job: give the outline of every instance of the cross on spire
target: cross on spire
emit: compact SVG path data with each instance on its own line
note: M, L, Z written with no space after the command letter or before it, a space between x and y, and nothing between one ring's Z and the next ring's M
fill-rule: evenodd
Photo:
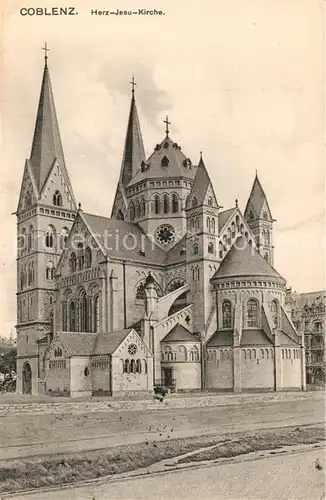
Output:
M166 115L166 119L162 122L166 124L166 136L170 135L169 134L169 125L171 125L171 122L169 122L168 117L168 115Z
M132 87L132 92L133 96L135 92L135 87L137 84L135 83L135 79L133 74L132 81L130 83Z
M45 41L45 45L46 46L42 47L43 48L41 49L45 51L45 57L44 55L45 60L45 64L47 64L47 61L48 57L47 52L48 52L51 50L47 48L47 44Z

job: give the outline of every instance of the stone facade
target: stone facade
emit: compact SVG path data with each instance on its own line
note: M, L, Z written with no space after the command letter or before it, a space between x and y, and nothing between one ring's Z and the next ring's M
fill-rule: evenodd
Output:
M304 335L306 362L306 373L307 383L312 385L325 383L326 360L325 351L325 331L326 309L326 290L307 293L298 293L287 288L286 301L286 306L289 314L298 331Z
M134 92L132 98L120 176L110 218L86 213L76 204L64 158L54 104L48 67L46 63L30 160L26 161L17 213L18 248L17 271L18 392L69 395L107 395L138 391L151 391L154 385L163 384L174 390L227 390L231 391L305 389L304 346L285 310L285 281L273 267L273 219L266 196L257 175L243 215L237 203L227 211L221 209L202 156L196 166L180 146L171 139L169 129L146 160Z

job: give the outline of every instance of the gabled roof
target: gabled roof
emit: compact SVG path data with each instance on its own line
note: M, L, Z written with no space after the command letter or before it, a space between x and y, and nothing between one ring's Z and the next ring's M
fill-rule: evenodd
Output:
M139 169L135 176L134 176L128 185L133 185L138 182L146 179L163 178L178 178L183 177L191 179L195 178L196 169L187 159L178 144L172 141L170 137L165 137L161 143L157 145L153 153L148 159L143 167Z
M94 333L67 332L59 332L59 336L67 350L70 356L79 356L92 355L97 337L98 335Z
M130 181L139 169L143 160L145 162L145 154L141 130L137 110L135 98L133 91L130 110L126 136L119 181L123 186L127 186Z
M80 216L86 222L95 238L100 243L106 254L112 257L134 261L139 261L148 262L156 264L163 264L166 257L166 253L156 245L146 236L138 225L134 223L129 223L124 221L95 215L82 212L80 212Z
M187 235L185 235L167 252L166 253L166 259L165 264L168 265L175 264L180 262L184 262L186 259L186 251Z
M68 173L66 168L62 145L59 130L50 78L49 70L47 64L45 64L35 127L30 158L30 163L34 178L39 192L41 192L45 182L56 159L61 168L74 202L74 196Z
M262 218L262 209L264 205L266 205L268 214L268 220L272 220L272 215L268 203L267 198L258 177L257 172L256 174L252 188L246 207L244 214L246 220L253 220L257 219Z
M244 237L240 237L235 242L223 260L219 268L211 280L228 277L239 277L244 276L257 277L276 278L284 280L280 275L259 253L259 252L248 243Z
M178 324L173 327L170 331L161 341L162 342L190 342L194 343L199 342L198 338L193 335L188 329L178 323Z
M97 338L93 352L93 355L108 354L113 354L115 351L123 341L132 331L136 333L132 328L122 330L113 332L97 334Z
M187 203L186 208L190 208L192 205L192 201L195 196L197 199L197 205L201 205L205 202L205 197L210 186L215 199L214 201L216 205L218 205L213 187L208 173L203 160L201 156L198 166L196 174L194 181Z
M238 208L235 207L219 212L218 217L218 227L219 235L229 220L233 215L237 209Z

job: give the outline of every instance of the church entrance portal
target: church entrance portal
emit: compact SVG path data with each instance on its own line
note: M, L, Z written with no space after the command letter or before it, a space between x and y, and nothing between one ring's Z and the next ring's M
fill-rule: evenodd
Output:
M32 392L32 373L31 368L29 363L25 363L23 369L23 375L22 379L23 385L23 394L31 394Z
M172 372L172 368L165 368L161 371L163 371L162 376L163 374L163 383L165 387L171 387L173 384Z

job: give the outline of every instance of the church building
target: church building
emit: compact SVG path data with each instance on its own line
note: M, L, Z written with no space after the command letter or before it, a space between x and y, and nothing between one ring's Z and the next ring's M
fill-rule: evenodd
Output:
M195 164L181 146L170 136L169 119L165 120L166 130L147 159L145 153L133 82L130 108L120 174L110 217L84 212L76 202L61 142L46 54L42 84L30 157L26 159L17 211L17 393L78 396L123 394L136 391L151 392L156 385L165 385L173 391L273 391L305 389L305 356L302 336L298 335L285 309L286 282L273 266L273 215L257 173L244 213L237 204L225 210L219 204L221 193L216 193L202 155Z

